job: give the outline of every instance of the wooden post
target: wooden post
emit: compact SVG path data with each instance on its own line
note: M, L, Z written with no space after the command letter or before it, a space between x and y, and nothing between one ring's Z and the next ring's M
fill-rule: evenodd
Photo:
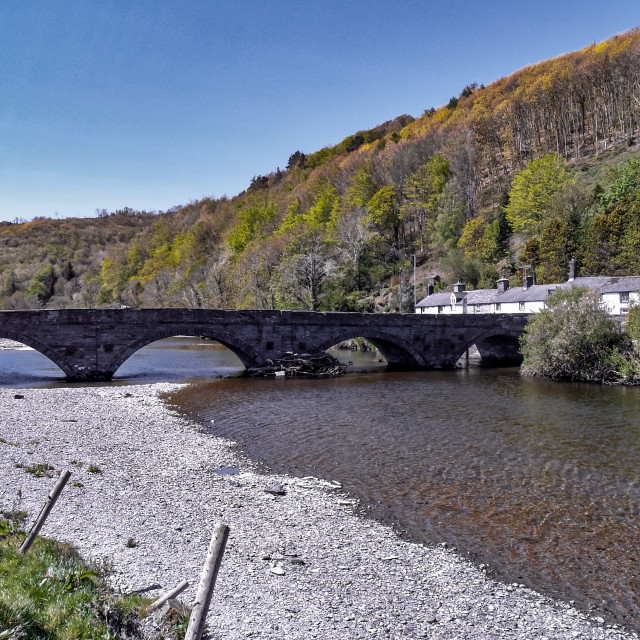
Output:
M149 611L153 611L161 607L164 603L182 593L189 585L188 580L184 580L173 589L162 596L148 607Z
M19 549L18 552L23 554L27 552L37 537L39 532L69 479L71 475L71 471L65 470L60 476L54 488L49 495L47 500L38 517Z
M214 587L229 533L229 526L217 522L214 529L204 567L202 572L196 600L192 610L184 640L200 640L204 630L205 622L209 608Z

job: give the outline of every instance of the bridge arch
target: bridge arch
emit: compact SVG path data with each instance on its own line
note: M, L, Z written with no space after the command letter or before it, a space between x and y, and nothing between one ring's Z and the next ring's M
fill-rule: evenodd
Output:
M454 364L469 349L475 345L479 352L482 358L485 362L508 363L519 364L522 360L522 356L519 349L519 340L523 332L519 330L504 328L498 326L487 330L462 344L458 349L457 353L453 353L454 359Z
M234 353L240 360L245 367L255 366L261 362L260 356L251 345L227 331L217 329L213 327L195 327L191 325L162 327L145 335L126 345L124 349L116 353L113 364L113 372L117 371L135 352L156 341L181 335L186 336L197 336L217 341Z
M57 353L51 348L36 338L29 335L18 333L14 331L5 329L0 329L0 337L18 342L32 348L39 353L48 359L59 368L67 377L73 374L73 369L64 361L60 359L60 352Z
M425 367L426 363L421 355L412 350L411 346L404 340L396 336L377 330L364 327L360 329L354 328L346 328L335 332L332 337L324 340L315 347L319 351L324 351L341 342L359 337L363 338L372 343L386 359L390 368L398 367L407 368L414 368Z

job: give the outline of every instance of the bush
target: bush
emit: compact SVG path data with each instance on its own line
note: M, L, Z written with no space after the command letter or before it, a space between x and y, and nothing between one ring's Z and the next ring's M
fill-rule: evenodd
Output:
M599 292L584 288L574 287L570 289L560 289L546 299L548 308L532 317L520 342L521 349L524 359L521 371L524 375L539 376L559 380L598 382L637 382L638 363L630 337L616 325L602 306Z

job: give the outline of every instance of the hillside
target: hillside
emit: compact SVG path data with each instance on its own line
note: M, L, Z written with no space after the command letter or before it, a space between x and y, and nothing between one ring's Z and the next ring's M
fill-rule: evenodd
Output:
M566 279L568 259L575 255L581 275L640 274L640 152L637 141L640 112L640 32L635 30L519 71L488 86L469 85L441 108L426 110L420 117L402 116L313 153L293 152L285 169L254 178L246 191L233 198L206 199L160 214L123 211L92 219L44 220L0 225L0 302L4 308L113 305L248 308L288 308L387 311L411 307L413 296L413 260L415 255L420 285L427 273L439 272L449 284L460 277L471 286L490 287L503 274L517 282L525 265L541 283Z

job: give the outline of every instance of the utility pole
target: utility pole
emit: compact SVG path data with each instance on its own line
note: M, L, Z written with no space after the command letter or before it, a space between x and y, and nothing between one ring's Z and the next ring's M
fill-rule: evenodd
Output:
M399 269L399 280L398 284L399 298L399 313L402 314L403 312L403 303L402 299L403 297L403 293L402 288L403 290L402 282L403 270L401 266Z
M413 256L414 278L413 276L414 283L413 281L414 287L414 313L417 305L417 294L416 265L416 256L414 253Z

